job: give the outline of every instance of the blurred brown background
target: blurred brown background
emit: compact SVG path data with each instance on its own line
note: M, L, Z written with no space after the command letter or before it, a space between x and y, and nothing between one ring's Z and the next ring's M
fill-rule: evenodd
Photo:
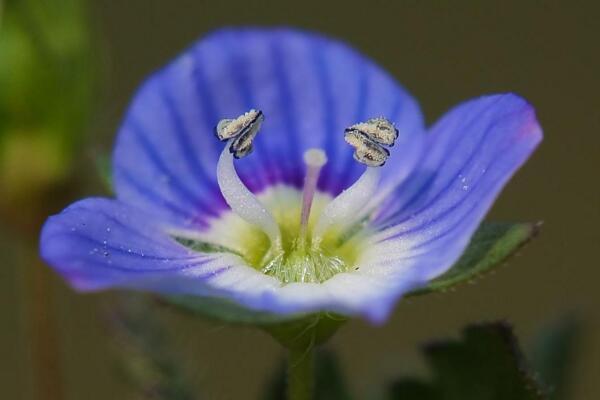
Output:
M600 374L600 267L598 249L600 242L600 50L600 2L510 1L506 2L366 1L310 1L98 0L91 4L92 23L105 54L99 57L104 74L100 106L77 164L81 190L62 194L64 198L50 211L55 212L80 196L104 193L93 173L94 155L110 151L116 128L129 99L140 80L210 29L228 25L290 25L317 30L346 40L384 66L418 98L430 123L457 102L485 93L515 91L534 103L546 137L541 147L503 193L488 219L544 222L541 236L492 276L448 294L433 295L402 302L387 325L378 329L359 321L349 323L330 344L339 352L354 392L366 396L371 385L422 366L416 345L432 338L456 334L466 322L505 318L513 323L524 344L543 325L568 312L577 312L585 322L581 356L574 368L573 400L600 398L597 379ZM186 355L184 366L208 399L243 399L255 397L283 353L269 337L255 330L225 327L158 310L169 322L179 352ZM131 393L115 372L115 353L99 313L113 294L77 295L47 269L43 275L51 281L51 292L39 294L52 298L58 347L57 369L48 373L61 381L65 400L131 399ZM0 398L33 400L35 391L32 362L32 331L38 328L27 315L33 304L24 289L32 279L26 269L43 267L15 255L17 247L11 244L27 236L3 224L0 249Z

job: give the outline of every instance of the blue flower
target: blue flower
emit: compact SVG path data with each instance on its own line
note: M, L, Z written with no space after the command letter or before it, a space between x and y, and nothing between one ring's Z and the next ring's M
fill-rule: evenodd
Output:
M116 199L90 198L77 202L46 222L41 235L41 255L75 288L82 291L128 288L167 294L181 294L225 298L248 308L282 315L326 311L384 321L400 296L447 271L462 253L469 240L504 185L541 141L542 134L531 105L515 94L486 95L458 105L427 129L417 102L394 79L368 59L342 43L315 34L287 29L224 29L204 38L146 81L135 96L120 128L113 158ZM398 137L383 168L365 167L344 140L344 129L380 116L394 123ZM214 134L219 121L243 116L250 110L261 110L264 119L249 156L236 160Z

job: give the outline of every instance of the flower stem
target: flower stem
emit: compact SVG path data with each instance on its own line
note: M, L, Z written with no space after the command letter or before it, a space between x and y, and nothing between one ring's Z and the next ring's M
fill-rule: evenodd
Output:
M288 375L288 400L310 400L313 398L314 382L314 346L310 345L308 348L298 347L289 348Z

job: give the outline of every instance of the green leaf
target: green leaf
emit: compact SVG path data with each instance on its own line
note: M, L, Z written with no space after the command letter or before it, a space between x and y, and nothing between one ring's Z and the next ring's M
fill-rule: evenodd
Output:
M328 350L318 350L316 357L316 374L314 400L351 400L351 396L337 358L333 352ZM277 368L267 386L261 400L281 400L286 398L286 365L282 362Z
M426 360L432 372L432 378L430 382L416 380L412 378L399 380L391 387L389 399L394 400L539 400L547 398L531 375L510 327L502 322L468 326L464 331L462 340L438 342L425 347L424 351Z
M425 381L414 378L406 378L393 384L390 390L390 399L403 399L410 400L414 399L425 400L436 400L440 398L434 387Z
M550 396L550 400L562 400L566 399L576 360L578 354L582 330L581 322L576 318L572 316L567 316L547 327L538 334L531 350L531 362L539 376L540 381L549 388Z
M484 222L473 236L470 244L461 257L452 268L439 277L433 280L426 286L410 293L409 295L420 295L433 292L445 291L462 283L471 281L492 270L503 263L506 259L517 251L536 235L540 228L540 223L508 223Z

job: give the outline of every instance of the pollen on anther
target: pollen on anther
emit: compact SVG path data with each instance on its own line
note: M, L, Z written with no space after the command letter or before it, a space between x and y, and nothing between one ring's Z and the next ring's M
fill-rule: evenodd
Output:
M388 150L385 146L393 146L398 136L398 132L393 123L382 117L369 119L365 122L355 124L345 129L345 141L355 149L354 156L355 160L370 167L379 167L384 165L390 154Z
M263 113L259 110L252 109L234 119L222 119L217 125L216 130L216 134L219 140L223 141L228 140L232 140L229 149L235 158L241 158L246 156L252 152L252 143L264 119Z
M264 118L262 111L253 109L252 109L233 119L223 119L218 122L216 129L216 133L219 140L224 141L236 137L240 135L257 124L260 124Z
M382 117L369 119L365 122L355 124L346 129L346 131L359 131L376 142L388 146L393 146L398 136L398 131L392 122Z

